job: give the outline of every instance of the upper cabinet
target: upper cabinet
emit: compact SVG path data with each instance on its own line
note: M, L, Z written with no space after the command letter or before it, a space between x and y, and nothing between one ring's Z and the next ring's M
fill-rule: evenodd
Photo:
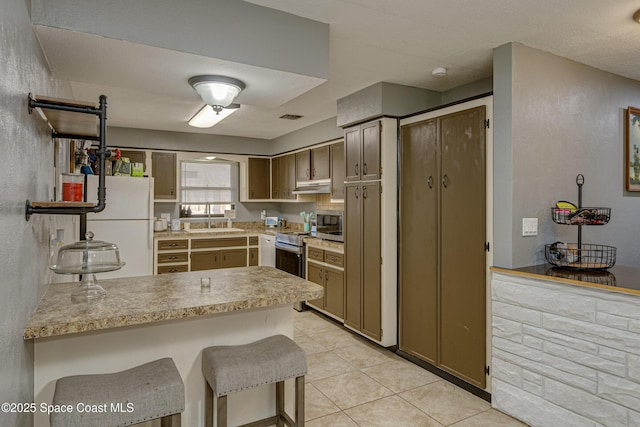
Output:
M376 180L381 178L381 172L380 153L381 129L379 120L345 129L345 181L353 181Z
M155 201L163 201L172 202L177 201L177 158L176 153L164 152L152 152L151 156L152 160L152 174L154 178L154 195Z
M297 198L293 191L295 187L296 175L296 154L290 154L272 158L272 168L273 168L271 177L272 193L272 199L279 200L296 200Z
M302 151L295 154L296 162L296 180L298 181L321 180L330 178L330 145L323 145L325 146Z
M271 162L269 158L256 158L250 157L248 160L248 182L249 186L248 191L248 197L250 200L263 199L270 199L270 164Z
M331 161L331 169L330 173L331 179L331 199L338 200L343 200L345 194L344 189L345 173L344 142L329 145L331 153L330 155Z

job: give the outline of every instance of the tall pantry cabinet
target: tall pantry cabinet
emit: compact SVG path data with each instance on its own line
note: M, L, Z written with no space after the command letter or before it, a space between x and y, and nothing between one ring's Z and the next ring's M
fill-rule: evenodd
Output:
M399 349L454 375L480 388L486 388L486 252L487 248L486 217L486 107L482 105L440 116L400 124L400 180L399 331Z
M345 302L344 325L385 347L397 344L396 232L397 134L397 120L384 118L345 129L345 214L344 218L345 252Z

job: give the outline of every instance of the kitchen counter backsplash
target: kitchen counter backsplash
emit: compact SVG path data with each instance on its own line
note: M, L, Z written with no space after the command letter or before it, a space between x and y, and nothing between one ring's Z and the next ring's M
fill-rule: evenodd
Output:
M288 223L287 227L283 228L279 227L266 227L263 221L247 221L245 222L239 221L232 223L233 228L242 229L244 232L232 231L228 233L220 231L216 231L214 235L219 236L229 234L242 234L243 232L249 234L266 234L275 235L276 232L283 231L287 232L291 231L295 232L299 232L303 231L303 224L292 223ZM167 230L165 231L158 231L154 232L154 237L172 237L184 235L193 237L195 235L201 236L206 233L191 234L185 230L174 232ZM206 222L190 222L190 229L195 230L199 230L208 228ZM223 230L226 226L226 222L216 222L212 224L211 228L218 230Z

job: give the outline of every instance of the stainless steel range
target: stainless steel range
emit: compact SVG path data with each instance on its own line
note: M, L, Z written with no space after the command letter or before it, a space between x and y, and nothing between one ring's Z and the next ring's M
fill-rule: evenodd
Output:
M303 239L310 233L306 232L277 232L275 240L276 256L276 268L297 276L302 278L306 278L305 271L305 256ZM303 311L304 303L295 303L294 308L299 311Z

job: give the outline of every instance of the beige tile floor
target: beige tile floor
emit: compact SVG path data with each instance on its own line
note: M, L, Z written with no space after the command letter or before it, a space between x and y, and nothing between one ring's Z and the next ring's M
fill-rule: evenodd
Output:
M459 427L509 427L526 426L520 422L492 408L489 403L390 352L344 329L338 324L311 310L294 313L294 339L308 354L308 373L306 377L305 414L307 427L387 426L432 427L452 426Z

